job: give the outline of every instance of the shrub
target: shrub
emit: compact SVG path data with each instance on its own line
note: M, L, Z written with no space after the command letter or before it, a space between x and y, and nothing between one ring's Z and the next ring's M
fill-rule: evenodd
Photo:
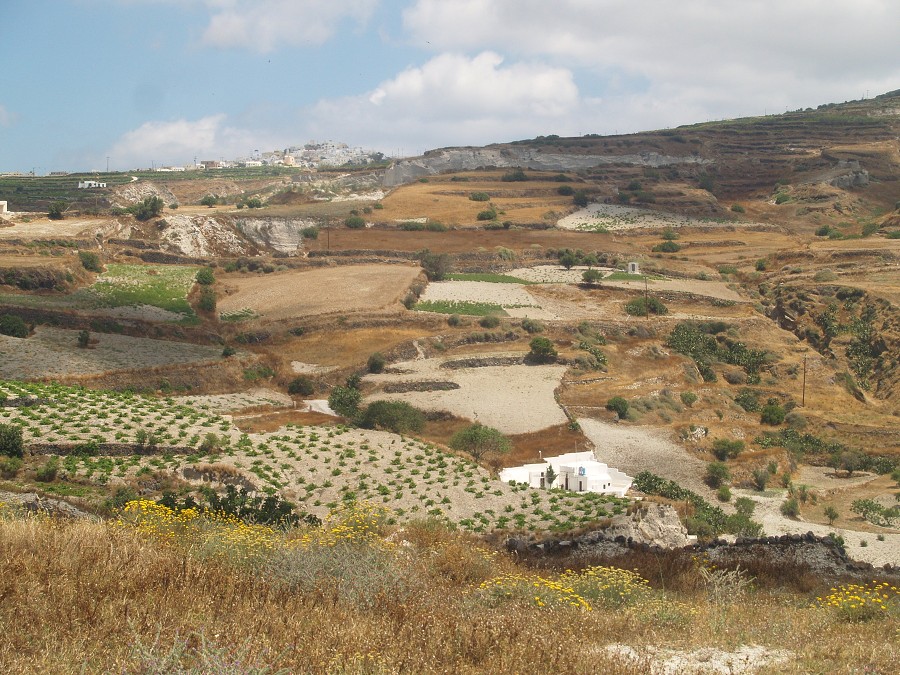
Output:
M838 275L830 269L823 269L816 272L813 278L815 282L827 282L834 281L838 279Z
M215 196L211 194L207 194L200 200L200 204L211 208L216 204L218 200Z
M380 373L384 370L386 363L384 356L380 352L375 352L367 359L367 368L369 373L375 374Z
M562 196L570 196L574 195L575 191L573 187L569 185L562 185L557 188L557 193Z
M103 271L99 256L95 253L91 251L79 251L78 254L81 264L86 270L99 273Z
M829 505L824 508L823 513L828 520L829 526L832 526L835 521L839 518L839 513L834 506Z
M83 330L79 332L77 340L78 347L84 349L88 348L90 343L90 334L88 330Z
M752 471L752 480L754 488L759 491L764 491L767 485L771 475L766 468L757 468Z
M361 229L365 227L365 219L360 216L351 216L345 219L344 223L347 228L354 229Z
M582 274L582 280L586 285L592 286L597 283L601 280L603 275L599 270L593 269L587 269Z
M355 387L349 387L335 386L328 398L328 405L333 411L342 416L348 418L352 418L357 414L362 397L361 392Z
M780 509L781 514L787 517L795 518L799 516L800 511L799 504L796 498L790 497L792 498L787 499L781 504Z
M666 241L673 241L679 239L681 236L670 227L664 230L662 234L662 238Z
M64 219L65 211L67 207L66 203L62 201L56 201L49 206L48 213L48 218L52 220L60 220Z
M24 445L22 432L22 428L16 425L0 423L0 455L21 458L24 454Z
M145 221L159 216L163 209L164 203L160 197L156 196L150 196L145 198L140 202L131 206L127 209L138 221Z
M23 461L20 457L4 456L0 458L0 477L7 479L13 479L21 469L23 465Z
M310 396L315 393L315 383L313 379L307 376L298 376L288 383L287 390L290 395Z
M737 213L745 213L745 208L739 204L733 204L731 207L731 211Z
M758 259L755 264L755 270L761 272L767 270L767 261L764 259Z
M778 193L775 197L774 202L778 205L788 202L790 200L790 196L785 193Z
M544 326L538 321L528 318L524 318L520 324L523 330L530 334L534 334L543 332Z
M583 208L587 206L589 202L589 198L585 190L579 190L574 193L573 201L574 205Z
M44 465L38 468L35 473L35 479L40 482L53 482L57 476L59 468L59 458L54 456L47 459Z
M759 411L759 394L755 391L751 389L743 389L734 399L735 403L745 410L747 412L755 412Z
M535 361L543 363L552 361L556 359L558 354L551 340L545 337L538 336L533 338L530 343L530 347L529 358Z
M713 443L713 453L715 457L721 461L734 458L744 450L745 445L744 441L738 440L733 441L726 439L716 439Z
M230 346L225 346L222 351L222 357L227 357L225 358L232 356L236 353L236 349L234 347Z
M211 285L215 283L215 278L212 269L208 267L205 267L200 269L197 273L195 278L197 282L202 285Z
M497 316L489 315L485 316L479 320L479 325L484 328L488 329L495 328L500 325L500 320Z
M709 487L716 489L726 483L732 477L728 468L723 462L712 462L707 465L704 481Z
M258 197L253 197L246 200L245 203L246 207L252 209L261 208L263 204L261 199Z
M479 221L488 221L493 220L498 216L497 212L494 208L490 208L479 212L475 218Z
M451 314L447 320L448 325L454 327L461 325L462 321L460 316L457 314Z
M625 304L625 310L627 314L634 316L648 316L648 314L653 314L659 316L668 314L668 309L660 300L654 297L643 297L643 296L631 300Z
M629 405L627 400L620 396L615 396L608 400L605 407L608 410L616 412L620 419L624 419L626 416L628 411Z
M490 200L490 195L485 192L474 192L469 195L469 200L479 202L486 202Z
M16 315L6 315L0 315L0 334L6 335L19 338L24 338L28 337L29 333L28 327L22 318Z
M201 289L198 304L199 309L206 312L214 312L216 308L216 296L215 291L211 288L206 286Z
M372 429L379 429L401 434L421 431L425 423L425 417L422 412L404 401L388 401L380 400L371 402L358 417L356 423L363 428Z
M730 489L727 485L723 485L718 488L717 493L717 500L724 502L730 502L732 495Z
M652 248L652 252L675 253L681 251L681 246L673 241L666 241L657 245Z
M900 239L900 230L895 230L887 233L886 237L889 239Z
M477 461L489 455L503 454L509 451L511 447L510 441L499 430L479 423L475 423L455 433L451 438L449 444L455 450L468 453Z
M308 226L301 229L301 235L303 238L315 240L318 238L320 230L318 226Z
M756 502L748 497L741 497L736 500L734 505L737 513L747 516L752 516L755 510Z
M685 391L680 393L680 398L683 404L690 407L699 399L695 393L689 391Z
M785 409L777 400L771 397L761 411L761 422L772 426L776 426L783 423L787 414Z
M523 182L528 180L528 177L522 169L516 169L506 173L502 176L501 180L505 182Z
M452 267L452 258L446 254L439 254L431 253L428 249L424 249L419 254L420 263L429 281L442 281L450 271Z

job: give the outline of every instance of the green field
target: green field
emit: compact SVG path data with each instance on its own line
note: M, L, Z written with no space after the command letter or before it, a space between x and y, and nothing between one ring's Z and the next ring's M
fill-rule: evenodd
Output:
M486 316L490 315L507 316L502 306L494 303L463 301L451 301L444 300L440 301L420 301L415 306L415 310L447 314L457 314L475 316Z
M148 305L194 318L194 312L187 300L187 296L193 286L196 274L200 268L191 266L157 266L113 263L106 265L106 270L90 288L80 291L75 295L81 295L93 300L95 305L110 307Z

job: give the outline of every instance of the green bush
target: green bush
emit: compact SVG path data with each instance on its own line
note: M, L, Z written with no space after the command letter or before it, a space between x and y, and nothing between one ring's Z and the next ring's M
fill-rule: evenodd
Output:
M263 206L262 200L258 197L253 197L248 199L244 202L247 208L255 209Z
M5 314L0 316L0 334L6 335L19 338L26 338L29 334L29 328L21 317L14 315Z
M207 286L201 288L198 303L198 308L203 311L208 312L214 312L216 308L216 292L211 288Z
M479 202L488 202L490 199L490 195L485 192L474 192L469 195L469 200Z
M24 454L24 446L22 428L16 425L0 423L0 455L21 458Z
M481 211L477 214L476 219L479 221L488 221L496 219L497 215L497 211L493 208Z
M583 208L587 206L589 202L589 198L585 190L579 190L574 193L573 200L574 205Z
M681 236L670 227L663 230L662 236L663 240L668 241L673 241L679 239Z
M572 196L576 193L573 187L569 185L562 185L557 188L557 193L562 196Z
M767 270L767 261L764 259L758 259L755 264L755 270L761 272Z
M665 241L662 243L657 245L652 248L652 252L675 253L681 251L681 246L673 241Z
M889 239L900 239L900 230L895 230L887 233L886 237Z
M505 182L523 182L528 180L528 177L522 169L516 169L506 173L502 176L501 180Z
M462 322L461 317L457 314L452 314L448 317L447 322L449 326L455 327L460 326Z
M712 452L717 459L721 461L734 458L744 450L745 446L744 441L738 440L716 439L713 441Z
M799 516L800 510L798 500L794 497L787 499L781 504L780 509L781 514L787 517L795 518Z
M380 352L376 352L371 354L367 361L367 368L369 373L377 374L382 372L384 370L386 363L384 356Z
M62 201L56 201L49 206L48 213L48 218L52 220L62 220L65 216L65 211L68 205Z
M85 330L81 330L78 335L77 342L79 348L85 349L89 347L90 343L90 335L89 331Z
M616 396L609 399L604 407L608 410L616 412L619 418L623 419L626 417L629 407L628 401L620 396Z
M200 200L200 204L211 208L216 204L218 200L215 196L211 194L207 194Z
M739 204L733 204L731 207L731 211L737 213L741 213L741 214L745 213L745 208Z
M428 249L424 249L419 254L419 261L429 281L442 281L450 271L453 263L452 258L446 254L439 254L431 253Z
M43 466L38 468L35 473L35 479L40 482L53 482L57 476L59 468L59 461L58 457L49 457Z
M759 394L755 391L751 389L743 389L734 399L735 403L745 410L747 412L759 412Z
M89 251L79 251L78 254L81 264L86 270L99 273L103 271L100 259L97 253Z
M164 207L164 202L159 196L150 196L145 198L140 202L129 207L127 211L133 215L138 221L145 221L160 215Z
M530 343L530 351L528 356L531 360L543 363L554 361L557 358L558 354L551 340L545 337L538 336L533 338Z
M361 393L356 387L349 387L335 386L328 398L328 405L333 411L342 416L348 418L352 418L357 414L362 397Z
M222 357L226 358L232 356L236 353L236 349L234 347L230 346L225 346L222 351Z
M405 402L380 400L371 402L357 418L356 422L360 427L370 429L379 429L401 434L420 431L424 428L425 418L423 412Z
M707 465L706 472L704 476L704 482L713 489L717 489L726 483L732 477L728 468L723 462L712 462Z
M479 320L479 325L483 328L489 329L498 327L500 324L500 320L497 316L489 315L485 316Z
M308 226L301 229L301 236L306 239L316 240L319 236L320 228L317 226Z
M593 269L589 269L582 272L582 282L588 285L592 286L597 283L602 279L603 275L599 270Z
M23 461L20 457L4 456L0 456L0 477L7 479L13 479L21 469L23 465Z
M197 273L195 278L197 282L202 285L211 285L215 283L215 279L214 274L212 269L208 267L205 267L200 269Z
M784 422L787 412L777 399L770 398L761 411L761 422L768 425L775 426L782 424Z
M695 393L688 391L684 391L686 392L681 392L680 397L682 403L689 407L690 407L699 399Z
M347 228L354 229L361 229L365 227L365 219L360 216L351 216L345 219L344 223Z
M643 297L643 296L631 300L625 304L625 310L627 314L634 316L646 316L649 314L660 316L668 314L668 309L661 301L654 297Z
M732 495L730 489L727 485L723 485L718 488L717 493L717 499L722 502L730 502Z
M458 451L465 452L472 456L476 462L489 455L496 455L508 452L511 448L511 442L498 429L475 423L455 433L451 438L449 443L450 447Z
M530 334L534 334L543 332L544 326L538 321L528 318L524 318L520 324L523 330Z
M299 376L290 381L286 389L290 395L310 396L314 394L316 389L314 380L307 376Z
M778 193L775 197L774 202L778 205L783 204L790 201L790 196L785 193Z

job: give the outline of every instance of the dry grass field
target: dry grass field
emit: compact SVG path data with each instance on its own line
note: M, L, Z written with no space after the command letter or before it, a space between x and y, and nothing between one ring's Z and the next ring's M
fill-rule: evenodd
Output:
M396 309L410 284L420 273L419 267L398 265L354 265L309 270L280 272L262 276L223 276L224 296L218 303L220 313L234 313L248 309L266 320L282 320L302 318L310 315Z

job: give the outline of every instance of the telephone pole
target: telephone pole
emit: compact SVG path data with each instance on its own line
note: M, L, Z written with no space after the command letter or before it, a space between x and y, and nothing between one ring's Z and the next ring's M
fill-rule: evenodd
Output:
M803 362L803 372L802 395L802 399L801 406L805 407L806 380L807 378L807 358L804 353Z

